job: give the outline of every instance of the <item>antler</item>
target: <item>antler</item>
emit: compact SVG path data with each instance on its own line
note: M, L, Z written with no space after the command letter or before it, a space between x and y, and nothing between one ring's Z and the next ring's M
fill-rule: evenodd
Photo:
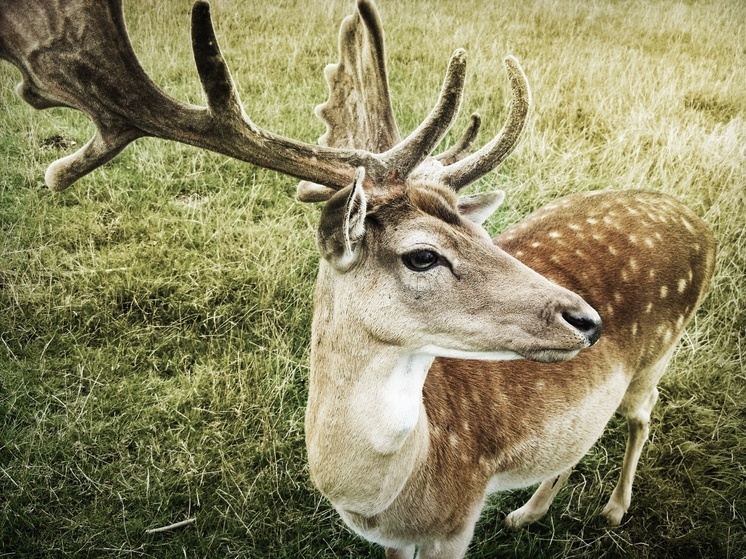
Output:
M479 150L461 161L448 166L444 169L440 177L442 183L452 187L457 191L485 175L497 167L514 149L525 127L531 101L527 78L515 57L509 56L504 61L507 69L512 95L512 103L507 120L499 134Z
M452 56L442 90L436 106L420 127L402 142L391 105L385 55L384 34L379 14L374 3L369 0L359 0L356 12L342 20L339 37L339 62L327 66L323 71L329 86L329 99L315 108L315 114L326 126L326 130L319 140L319 145L340 148L358 148L379 155L391 171L388 182L404 180L427 158L453 124L461 102L465 71L465 51L459 49ZM327 200L336 190L303 180L298 186L297 193L300 201L311 202Z
M266 132L252 123L244 113L227 67L222 57L213 31L208 3L197 1L192 12L192 36L195 59L208 101L208 108L186 104L165 94L151 81L138 62L126 33L120 0L75 0L51 7L45 1L12 0L6 2L0 15L0 56L19 67L24 79L17 89L18 94L35 107L66 106L86 112L95 123L97 130L93 138L79 151L52 164L45 175L48 186L59 191L112 158L134 139L144 136L155 136L201 147L292 175L342 188L351 182L358 167L364 165L372 177L385 175L384 165L368 152L331 150L298 142Z
M208 2L197 0L192 11L192 39L195 62L207 100L207 107L193 106L166 95L147 75L137 60L127 34L120 0L72 0L51 4L50 0L5 0L0 15L0 57L16 65L24 76L16 92L36 109L64 106L87 112L97 128L92 140L75 153L50 164L44 179L52 190L61 190L111 159L136 138L152 136L197 146L303 179L298 192L302 200L326 200L335 191L351 184L359 167L365 167L365 188L375 188L414 177L434 178L457 189L487 173L510 152L522 128L528 108L527 83L516 61L508 59L515 99L505 131L481 150L458 163L454 163L466 155L480 125L475 114L463 139L437 159L429 156L454 122L461 102L465 72L465 52L458 49L451 59L440 96L432 112L414 132L401 142L389 99L384 53L383 30L373 1L359 0L358 13L344 22L340 36L340 64L330 66L326 73L330 86L330 99L316 111L328 127L318 146L289 139L259 128L246 115L214 34ZM356 95L359 102L348 104Z
M377 9L371 0L358 0L357 12L344 20L340 29L339 62L328 66L325 71L330 93L328 100L317 107L315 113L327 127L326 131L319 140L320 145L338 147L356 147L376 153L387 150L383 155L389 157L392 150L400 147L388 147L400 136L391 107L384 51L384 35ZM431 180L458 190L477 180L498 166L513 150L525 126L530 104L528 82L516 59L508 56L505 61L511 86L513 101L505 127L495 138L474 154L469 155L469 151L477 137L481 122L479 115L473 114L463 137L448 150L431 159L428 153L416 158L409 154L404 158L417 164L406 174L412 178ZM334 191L304 182L298 185L298 197L304 201L319 201L327 199ZM433 135L429 144L434 148L448 129L444 128L441 135ZM454 56L462 56L464 51L458 51Z

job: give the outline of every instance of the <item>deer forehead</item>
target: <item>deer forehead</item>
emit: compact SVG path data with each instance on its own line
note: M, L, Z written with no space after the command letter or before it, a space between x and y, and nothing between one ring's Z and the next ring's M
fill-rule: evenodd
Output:
M411 185L394 197L380 198L371 198L369 215L373 216L388 234L385 236L389 242L406 245L416 243L451 246L455 249L461 242L468 242L473 238L489 241L489 237L482 227L462 217L458 210L458 196L454 191L430 185Z

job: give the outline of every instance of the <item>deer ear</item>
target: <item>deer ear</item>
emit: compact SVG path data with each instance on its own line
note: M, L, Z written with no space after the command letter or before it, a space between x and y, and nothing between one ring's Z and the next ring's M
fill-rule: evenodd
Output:
M322 256L326 260L337 270L344 272L351 268L358 258L360 242L365 235L365 220L367 208L367 197L363 188L365 170L361 167L356 172L354 184L338 192L330 198L323 210L319 225L317 243Z
M504 191L499 190L491 192L481 193L459 197L458 202L458 210L461 215L471 221L480 225L484 223L497 209L503 202L505 195Z

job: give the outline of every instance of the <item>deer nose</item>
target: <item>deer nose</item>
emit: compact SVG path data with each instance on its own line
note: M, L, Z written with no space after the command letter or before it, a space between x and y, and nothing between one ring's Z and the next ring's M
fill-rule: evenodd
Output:
M597 342L601 335L602 329L602 324L600 316L596 313L590 314L588 312L572 311L564 311L561 316L565 321L577 330L589 341L589 345L593 345Z

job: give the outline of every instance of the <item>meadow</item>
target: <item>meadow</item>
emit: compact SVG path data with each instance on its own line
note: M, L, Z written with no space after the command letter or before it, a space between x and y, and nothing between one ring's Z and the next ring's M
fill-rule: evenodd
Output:
M0 557L299 558L383 557L383 551L350 534L308 479L303 435L313 288L318 259L314 238L321 207L295 201L296 180L215 154L155 139L140 139L110 163L58 194L43 184L45 166L86 142L94 129L84 115L63 108L37 112L13 94L21 73L4 61L0 65ZM502 58L511 53L521 61L532 87L534 106L527 132L512 157L469 191L503 188L508 201L486 226L494 234L550 200L574 191L638 188L665 192L682 200L710 224L720 244L712 290L685 335L660 386L661 396L639 467L631 509L620 527L608 528L597 518L618 476L627 430L619 417L579 465L544 520L517 533L502 529L503 516L526 501L532 489L493 495L481 519L469 553L472 558L743 558L746 554L746 7L740 0L479 1L378 0L387 38L389 73L396 117L405 134L419 124L435 102L449 55L459 46L467 49L469 64L462 115L443 145L455 142L473 110L483 115L482 139L496 134L505 119L507 94ZM321 69L336 58L338 24L352 9L351 1L237 3L213 0L217 34L249 115L260 127L313 143L324 130L311 111L327 97ZM190 51L188 0L126 0L125 13L136 53L155 82L175 97L202 105L202 94ZM189 524L163 532L148 531L187 519Z

